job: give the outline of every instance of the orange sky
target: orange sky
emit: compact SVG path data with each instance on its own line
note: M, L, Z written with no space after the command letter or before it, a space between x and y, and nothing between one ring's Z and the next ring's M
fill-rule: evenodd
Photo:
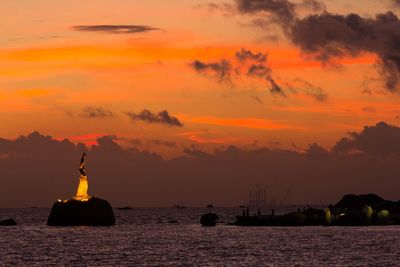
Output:
M349 130L355 130L382 120L398 126L400 111L398 94L380 94L382 84L375 80L366 84L367 78L379 79L375 66L376 56L368 54L355 58L340 58L341 69L335 69L304 58L298 49L285 40L269 41L260 39L260 31L248 26L249 17L227 16L218 11L209 11L203 4L208 1L160 0L142 1L104 0L93 2L72 1L26 0L16 1L4 0L0 12L3 23L0 45L0 103L1 137L13 138L36 130L58 138L69 138L73 141L93 144L99 135L118 135L122 144L129 146L128 139L160 139L176 142L183 145L169 148L149 148L168 156L179 155L181 147L196 143L205 150L224 145L252 146L256 140L261 147L279 142L281 148L291 148L293 143L304 149L310 143L316 142L328 148ZM268 54L268 64L272 69L274 78L287 90L296 89L286 98L271 95L264 81L247 77L233 77L231 82L219 82L207 76L196 73L189 65L194 60L209 62L224 58L231 60L241 48ZM131 121L125 112L138 112L146 108L156 113L165 109L182 122L185 127L175 127ZM369 0L350 5L344 1L331 1L326 4L331 11L347 13L353 11L369 16L388 8L378 1ZM72 27L78 25L147 25L161 30L128 34L76 31ZM321 102L303 92L301 86L293 83L298 77L325 91L327 99ZM80 115L85 107L100 107L113 113L113 117L89 118ZM365 94L366 85L374 94ZM278 33L271 29L271 34Z

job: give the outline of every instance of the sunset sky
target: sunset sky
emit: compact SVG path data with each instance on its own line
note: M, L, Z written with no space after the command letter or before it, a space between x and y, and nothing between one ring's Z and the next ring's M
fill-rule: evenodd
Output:
M132 145L131 140L146 140L148 146L168 157L180 154L181 147L153 146L151 140L160 140L185 145L196 144L206 149L233 144L243 147L256 145L304 150L309 143L316 142L329 149L347 131L360 129L365 125L383 121L397 125L400 121L399 93L385 90L377 65L378 57L374 52L362 51L356 55L344 55L329 62L322 62L305 53L285 35L279 25L254 26L255 14L243 14L236 10L236 1L219 2L178 0L168 1L155 0L147 1L120 0L91 2L87 1L6 0L1 3L0 13L2 20L0 47L0 103L1 137L14 138L35 130L54 137L92 145L101 135L115 135L124 146ZM195 61L210 63L228 60L234 69L241 64L234 55L242 49L268 55L265 64L271 69L273 79L285 91L285 96L270 93L270 86L265 80L234 72L228 79L218 79L210 73L196 71L191 64ZM344 15L354 12L365 18L374 18L375 14L396 11L391 1L368 0L364 1L325 1L325 8L330 12ZM137 114L145 109L154 114L166 110L170 116L178 119L184 127L178 127L132 119L127 113ZM138 30L117 32L110 29L94 29L98 25L113 26L117 25L139 26ZM305 8L298 11L298 16L304 16L315 11ZM312 94L316 89L323 97L318 99Z
M73 195L77 181L77 163L83 151L88 152L88 164L90 189L120 204L161 206L179 203L202 205L205 200L223 205L235 205L247 198L247 189L256 184L272 186L271 192L277 196L292 189L291 203L327 203L348 192L367 193L373 191L395 199L400 198L395 189L400 172L398 165L400 158L400 68L400 0L371 0L355 1L333 0L227 0L221 1L193 0L101 0L97 1L3 0L0 5L1 27L0 52L0 171L6 177L0 191L0 201L28 205L16 192L24 193L42 205L49 203L57 196L63 197ZM110 186L110 176L118 182ZM156 191L158 198L151 198Z

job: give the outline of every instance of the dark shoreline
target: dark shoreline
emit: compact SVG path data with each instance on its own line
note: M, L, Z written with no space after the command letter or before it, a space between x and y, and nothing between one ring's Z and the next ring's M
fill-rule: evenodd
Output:
M400 225L400 201L392 201L386 200L374 194L357 195L349 194L344 196L339 202L334 205L330 205L324 209L316 209L311 207L300 209L296 212L292 212L277 216L272 211L271 215L261 215L259 209L257 215L249 215L249 208L243 209L243 215L236 216L236 221L229 225L244 226L362 226L395 225Z

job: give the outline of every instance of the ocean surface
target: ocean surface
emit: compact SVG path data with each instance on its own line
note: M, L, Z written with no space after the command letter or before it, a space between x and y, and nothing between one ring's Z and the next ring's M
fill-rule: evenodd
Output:
M137 208L130 210L115 210L117 225L110 227L50 227L45 225L50 209L36 209L0 209L0 219L13 218L18 222L17 226L0 227L0 266L400 266L400 226L358 227L240 227L224 225L225 223L234 221L234 216L241 213L241 209L229 208L215 208L214 212L218 214L224 223L209 228L200 226L199 219L206 209L196 208L179 209L171 208Z

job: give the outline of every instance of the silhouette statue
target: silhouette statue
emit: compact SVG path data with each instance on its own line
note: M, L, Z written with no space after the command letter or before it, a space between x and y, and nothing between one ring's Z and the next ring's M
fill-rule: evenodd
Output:
M76 196L71 199L65 200L59 200L54 203L48 218L47 225L60 226L72 226L81 225L102 226L115 225L115 218L112 207L108 201L97 197L92 197L88 195L88 179L85 170L85 161L86 153L83 153L79 168L80 177L79 175L79 183Z
M79 170L81 175L86 176L85 169L85 161L86 153L84 152L81 159Z
M88 192L88 179L86 175L85 168L85 161L86 153L83 153L80 164L79 169L80 176L79 179L79 183L75 198L77 200L79 200L84 201L89 199L90 197L87 192Z

